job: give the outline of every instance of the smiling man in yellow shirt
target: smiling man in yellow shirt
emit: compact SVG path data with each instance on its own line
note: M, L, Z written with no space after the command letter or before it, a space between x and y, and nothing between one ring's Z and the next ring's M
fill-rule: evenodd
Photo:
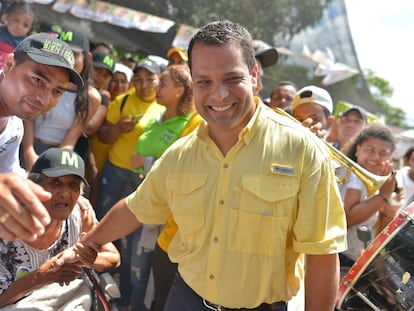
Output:
M155 164L137 191L115 205L94 231L85 237L84 242L101 244L127 234L144 223L155 224L165 223L171 214L175 219L178 229L168 248L169 258L178 264L178 273L165 306L166 311L229 310L234 309L272 311L287 310L287 303L298 291L302 280L305 276L306 311L333 311L339 278L338 253L346 249L346 222L330 159L320 141L308 130L273 111L252 94L257 81L257 71L250 33L242 26L226 21L208 23L193 38L189 47L189 65L191 69L197 110L206 122L197 130L173 144ZM303 253L306 259L306 270L303 264Z

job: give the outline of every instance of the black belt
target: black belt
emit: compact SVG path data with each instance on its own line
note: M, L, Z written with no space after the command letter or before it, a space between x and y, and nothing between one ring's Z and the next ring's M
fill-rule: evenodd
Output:
M228 308L218 305L209 302L204 299L203 300L203 304L208 308L212 310L221 311L271 311L281 307L286 307L287 303L283 301L275 302L271 304L263 303L257 307L253 308Z
M276 308L286 307L287 309L287 303L283 301L275 302L271 304L265 303L263 303L257 307L253 308L227 308L210 302L206 300L201 297L184 281L179 273L178 274L177 272L176 277L181 280L186 289L192 292L194 295L199 297L206 308L217 311L272 311L278 309Z

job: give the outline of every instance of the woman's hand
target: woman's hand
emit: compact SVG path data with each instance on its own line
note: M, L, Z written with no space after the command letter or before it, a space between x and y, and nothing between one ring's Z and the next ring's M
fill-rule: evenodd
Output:
M72 263L66 263L62 265L57 265L57 260L55 256L43 264L37 269L33 272L37 281L38 281L38 285L44 285L56 282L63 286L68 284L75 279L78 278L83 271L81 261L76 261Z
M134 153L131 157L131 167L135 169L142 168L144 167L145 163L145 156L144 156L140 154Z
M392 193L394 192L396 180L395 179L395 173L392 173L386 181L381 187L379 190L379 192L380 196L381 196L387 200L389 200L391 196Z

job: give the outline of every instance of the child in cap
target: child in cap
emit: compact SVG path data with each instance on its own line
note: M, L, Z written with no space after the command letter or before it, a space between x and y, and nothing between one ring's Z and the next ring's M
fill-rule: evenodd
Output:
M332 137L334 147L340 150L345 147L346 144L352 140L352 138L357 136L367 125L367 113L361 106L353 105L338 115L335 122L336 135Z
M33 28L33 25L35 21L35 14L29 4L22 1L12 1L6 8L3 16L3 20L5 24L0 27L0 68L2 68L4 63L4 59L7 54L11 53L18 44L25 38L29 35Z
M111 78L114 71L115 63L113 56L107 53L97 51L92 56L92 65L91 76L93 83L94 87L98 89L102 95L102 90L106 90L108 83ZM105 95L110 98L109 92L105 92Z
M88 179L91 185L90 191L91 189L90 197L91 201L95 202L99 184L98 182L99 174L106 159L106 156L110 145L102 144L97 137L97 132L104 121L107 113L109 103L111 99L111 94L107 89L109 82L112 77L115 66L115 62L113 57L111 54L101 51L97 51L92 54L91 80L94 87L99 93L101 97L101 101L99 106L96 111L93 119L94 123L93 128L92 125L89 132L88 130L90 149L88 161Z

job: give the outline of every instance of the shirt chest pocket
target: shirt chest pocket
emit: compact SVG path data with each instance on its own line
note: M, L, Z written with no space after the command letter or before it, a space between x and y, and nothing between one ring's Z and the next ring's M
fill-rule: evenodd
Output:
M251 175L243 177L241 184L240 210L245 212L258 213L263 215L284 216L290 214L290 210L296 205L296 200L299 187L299 183L297 177L287 176L270 176Z
M175 221L180 229L185 234L192 233L202 228L205 223L205 187L208 175L199 173L201 174L178 174L173 176L169 176L166 181L170 196L171 208Z
M239 209L232 209L230 212L230 219L228 228L229 240L229 250L249 254L258 254L279 259L284 258L284 254L286 250L287 236L291 219L291 211L296 205L296 201L297 193L299 188L297 179L295 177L275 176L260 176L246 176L242 179L240 204Z

